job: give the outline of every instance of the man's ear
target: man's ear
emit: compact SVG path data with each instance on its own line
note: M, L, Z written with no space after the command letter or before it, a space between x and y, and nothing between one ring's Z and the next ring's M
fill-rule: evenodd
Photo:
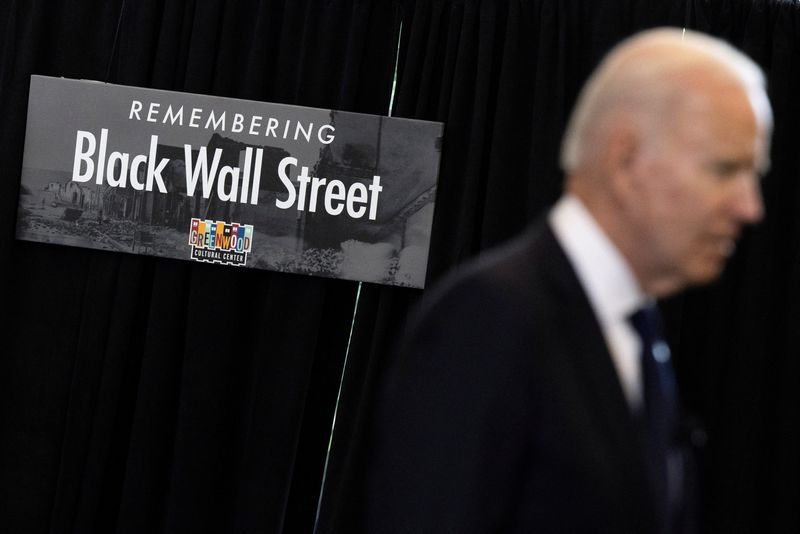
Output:
M642 150L642 136L640 130L634 122L621 116L608 128L606 149L603 156L605 166L608 172L610 193L614 196L621 195L626 196L637 187L636 182Z

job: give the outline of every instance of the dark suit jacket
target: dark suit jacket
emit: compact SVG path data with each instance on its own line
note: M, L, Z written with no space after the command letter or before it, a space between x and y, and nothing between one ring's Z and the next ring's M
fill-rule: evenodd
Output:
M638 434L597 321L566 256L546 224L539 224L511 243L462 270L433 292L410 330L379 406L361 529L371 534L394 533L462 534L504 532L547 533L657 533L653 503Z

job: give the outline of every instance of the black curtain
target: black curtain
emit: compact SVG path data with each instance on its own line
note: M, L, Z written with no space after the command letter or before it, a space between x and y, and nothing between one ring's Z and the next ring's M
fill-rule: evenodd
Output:
M398 38L401 34L395 115L446 122L428 279L433 284L446 270L517 232L559 196L562 178L557 163L559 141L572 103L594 64L614 43L640 29L660 25L686 26L721 36L746 51L767 70L776 118L771 171L763 184L768 218L748 233L720 282L664 303L684 402L704 421L709 437L702 464L704 532L800 532L799 413L800 264L798 163L793 144L798 137L798 4L773 0L610 0L606 2L528 0L308 0L180 1L19 0L0 3L0 204L0 296L0 532L312 532L357 287L356 283L114 254L13 240L30 74L106 80L116 83L381 114L388 109ZM421 291L363 284L336 419L317 532L346 534L358 507L365 456L369 454L372 399L392 365L391 349ZM235 333L226 330L226 321L238 324Z
M774 1L600 2L528 0L436 0L429 2L405 2L401 70L396 115L446 121L445 139L429 268L429 284L449 268L517 232L559 197L562 177L556 161L564 124L581 85L601 56L616 42L642 28L665 25L685 26L721 36L748 53L767 70L776 118L771 172L763 184L768 219L747 234L722 281L665 303L679 380L687 408L705 423L709 443L700 459L702 478L702 524L704 532L791 532L800 531L800 497L798 387L800 269L796 148L798 115L796 72L799 5ZM340 409L345 415L335 429L329 481L324 494L320 532L349 532L359 512L362 479L370 450L373 399L393 365L391 350L419 294L369 286L362 295Z
M45 74L191 92L381 114L388 109L400 18L395 3L360 0L188 1L25 1L3 4L0 79L2 125L0 199L0 268L3 274L0 379L0 532L308 532L312 531L330 427L357 287L351 282L203 265L17 241L13 239L30 74Z

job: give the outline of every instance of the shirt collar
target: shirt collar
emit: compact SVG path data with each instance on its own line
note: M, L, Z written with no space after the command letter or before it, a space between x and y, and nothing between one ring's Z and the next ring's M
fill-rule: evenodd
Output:
M596 315L602 324L623 320L651 299L642 291L628 263L584 205L575 195L565 194L550 211L548 219L555 235L571 263L588 297Z

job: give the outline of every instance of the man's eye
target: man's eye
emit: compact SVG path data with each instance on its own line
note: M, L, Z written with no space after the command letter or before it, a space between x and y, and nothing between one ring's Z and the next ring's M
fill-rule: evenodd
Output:
M720 178L726 178L735 176L739 172L745 168L740 162L730 161L720 161L712 163L711 168L714 175Z

